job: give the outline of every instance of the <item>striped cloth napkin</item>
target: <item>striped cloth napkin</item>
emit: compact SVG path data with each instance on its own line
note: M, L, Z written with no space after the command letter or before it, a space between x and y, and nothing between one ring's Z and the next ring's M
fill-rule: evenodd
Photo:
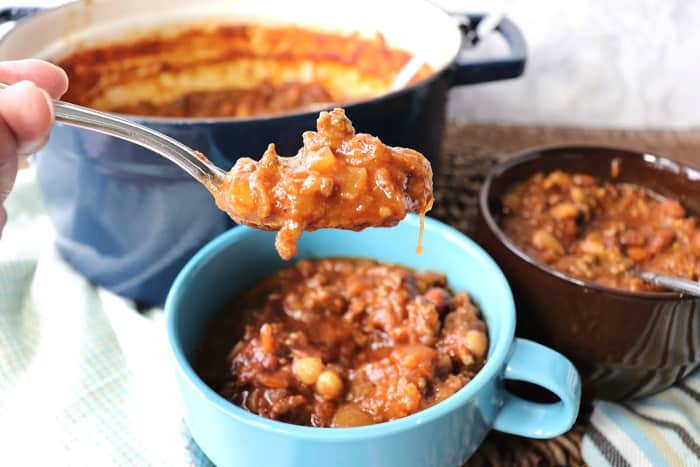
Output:
M700 371L696 371L675 386L654 396L623 403L612 403L597 401L582 445L582 456L590 466L609 465L617 467L630 466L700 466Z
M23 170L6 205L11 219L0 242L0 455L0 465L15 466L131 466L208 466L212 465L191 439L182 420L182 408L177 392L160 309L138 314L129 302L91 284L63 261L53 245L54 234L37 192L32 170ZM679 385L656 396L622 405L598 402L582 447L585 461L592 466L625 466L700 465L700 371Z

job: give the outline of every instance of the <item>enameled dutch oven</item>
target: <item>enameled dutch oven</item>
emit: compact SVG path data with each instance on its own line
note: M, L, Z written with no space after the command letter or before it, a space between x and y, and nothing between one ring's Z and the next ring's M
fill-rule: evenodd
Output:
M345 107L357 130L377 135L388 144L416 148L437 163L444 128L447 91L453 86L518 77L524 70L526 48L523 37L513 23L504 19L497 30L509 45L510 56L475 60L459 59L464 39L457 21L425 0L407 0L399 3L358 0L352 2L220 0L204 2L193 0L99 0L73 3L54 9L39 12L20 20L0 42L0 60L28 57L55 58L64 50L116 37L126 32L184 20L193 21L211 19L254 22L261 20L343 30L380 31L390 44L422 56L436 72L428 78L402 90ZM175 167L146 150L112 138L64 126L56 126L46 147L35 159L40 187L57 232L58 245L65 258L90 279L124 296L153 304L162 303L175 275L194 252L214 236L234 225L225 215L217 210L208 192ZM240 156L260 156L268 143L275 142L281 154L294 154L301 145L301 132L315 128L316 111L261 118L180 119L176 118L133 118L139 122L166 133L199 150L225 170ZM0 19L13 19L27 12L22 10L4 10Z
M519 249L505 234L499 224L502 213L502 197L513 185L540 171L548 172L556 169L588 173L602 180L610 180L610 164L613 159L620 159L620 171L615 182L634 183L678 200L693 214L700 213L700 171L658 155L613 148L579 146L575 147L553 147L529 150L497 166L489 173L480 193L480 215L476 239L495 260L507 276L515 297L518 313L518 335L534 339L565 354L577 365L584 381L584 394L589 397L617 400L643 396L665 389L691 372L700 365L700 299L673 292L634 292L610 288L570 277L534 260Z
M572 364L558 353L532 341L514 338L515 310L512 295L505 277L493 261L478 245L456 230L433 219L426 219L423 255L416 255L415 249L419 227L418 216L411 215L394 228L372 228L357 232L328 229L304 234L299 244L299 258L365 257L418 269L444 272L453 291L466 291L481 311L488 328L489 346L486 364L462 389L438 404L409 416L380 424L350 428L318 428L294 425L264 418L232 404L208 387L195 372L192 365L208 322L234 296L288 264L281 260L274 249L274 234L239 226L221 235L199 251L177 277L165 305L167 331L185 411L185 420L194 439L208 457L219 467L285 466L290 467L459 467L468 459L491 429L534 438L550 438L567 431L576 420L580 399L580 379ZM550 404L536 403L522 399L505 389L504 379L524 381L546 388L560 399Z

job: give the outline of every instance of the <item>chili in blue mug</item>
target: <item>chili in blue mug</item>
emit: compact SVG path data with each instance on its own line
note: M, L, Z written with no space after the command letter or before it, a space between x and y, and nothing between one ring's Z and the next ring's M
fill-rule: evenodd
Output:
M260 417L232 404L206 385L193 370L192 362L208 321L224 304L253 284L288 264L279 258L273 246L275 233L237 227L219 236L200 250L177 276L165 304L167 330L185 410L185 419L193 437L206 455L218 466L256 467L262 465L297 467L353 466L378 467L461 466L476 449L491 429L533 438L555 437L567 431L576 420L580 402L581 380L573 365L559 353L534 342L514 337L515 309L510 287L498 266L478 245L458 231L433 219L426 219L423 255L415 254L419 220L413 214L395 227L366 229L360 232L321 230L304 234L299 244L299 258L345 257L365 257L422 270L431 269L447 273L448 285L456 291L465 290L480 309L488 327L490 344L486 364L465 387L435 406L403 418L375 425L349 428L317 428L293 425ZM559 402L548 404L525 401L504 388L505 379L525 381L546 388L560 398Z

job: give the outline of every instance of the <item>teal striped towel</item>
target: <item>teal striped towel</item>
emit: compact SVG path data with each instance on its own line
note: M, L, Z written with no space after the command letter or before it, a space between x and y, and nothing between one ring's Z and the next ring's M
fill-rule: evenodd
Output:
M697 370L674 387L653 396L623 403L596 402L594 410L582 446L582 454L587 463L592 466L700 466L700 371Z
M0 466L207 466L211 464L190 437L182 420L182 412L168 352L161 312L136 313L130 303L91 284L63 261L53 245L53 232L38 195L32 170L24 170L21 174L7 204L10 222L0 242L0 441ZM700 372L696 372L677 386L653 397L625 404L597 403L582 448L583 459L591 466L700 466Z

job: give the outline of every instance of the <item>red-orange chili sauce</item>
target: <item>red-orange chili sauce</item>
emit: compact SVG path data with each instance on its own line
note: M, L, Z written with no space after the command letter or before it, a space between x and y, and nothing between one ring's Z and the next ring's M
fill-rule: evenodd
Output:
M196 361L196 369L206 383L231 402L261 416L296 424L323 427L338 427L374 424L403 417L429 407L449 397L471 380L484 364L488 347L486 326L479 312L465 292L453 293L446 287L446 276L435 272L416 272L400 266L379 263L371 260L325 259L301 261L272 275L230 302L210 323Z
M290 259L296 254L296 244L303 231L324 228L339 228L357 230L372 226L393 226L411 212L423 215L432 207L433 199L431 165L423 155L411 149L385 146L377 137L366 134L356 134L352 125L341 108L329 112L322 112L318 119L316 132L308 131L303 134L303 146L295 157L280 157L272 144L259 161L248 158L239 158L221 185L211 187L218 206L225 211L237 222L268 230L279 230L275 244L281 258Z
M637 185L599 181L587 174L555 171L547 174L539 173L514 187L503 199L504 215L502 225L509 238L529 255L568 275L612 287L636 291L656 291L662 288L645 282L632 273L636 270L646 270L693 280L697 280L700 275L700 232L695 218L687 216L685 209L677 200L659 196ZM614 162L611 168L611 176L616 177L620 170L619 163Z

